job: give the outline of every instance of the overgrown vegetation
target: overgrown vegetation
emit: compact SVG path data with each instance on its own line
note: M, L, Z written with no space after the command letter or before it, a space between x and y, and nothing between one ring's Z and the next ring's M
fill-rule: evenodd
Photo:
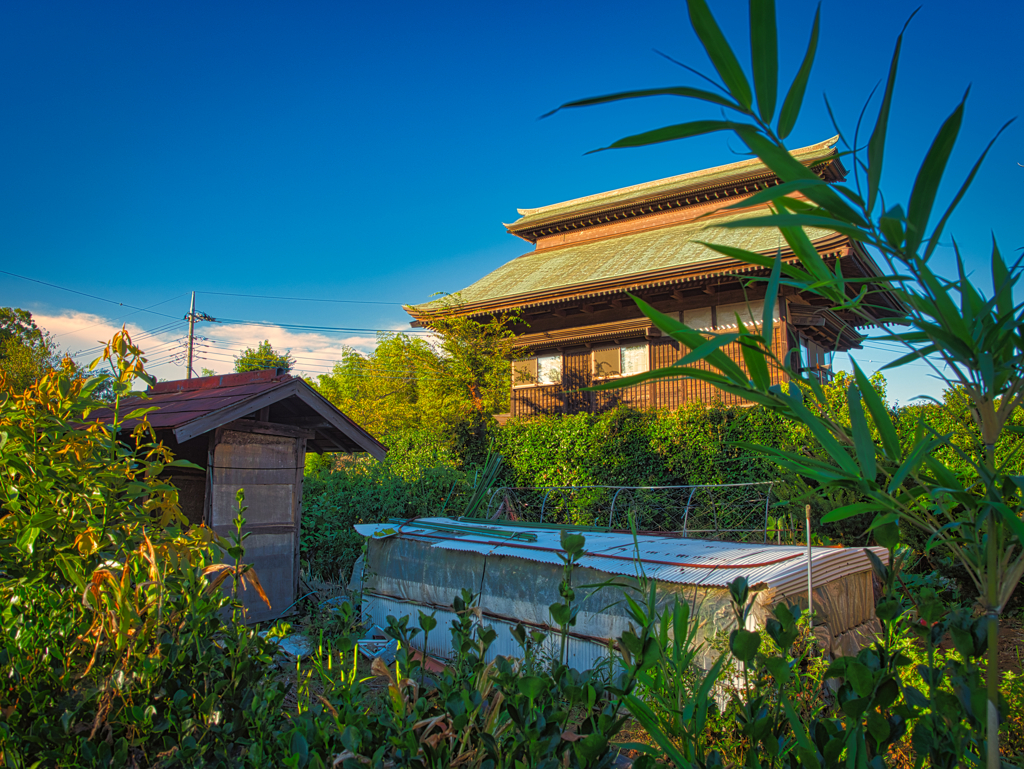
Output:
M980 594L988 645L983 670L971 663L960 683L966 695L948 715L954 725L984 726L986 739L956 751L937 737L921 744L934 765L965 761L976 749L990 769L999 767L998 727L1007 716L998 699L998 621L1024 572L1023 482L995 452L1024 399L1024 305L1015 303L1014 291L1024 273L1019 262L1008 265L993 239L989 295L979 292L954 241L954 278L937 273L931 261L947 223L996 138L986 147L944 212L934 212L938 191L963 120L966 94L940 127L923 160L905 206L884 197L880 189L890 111L893 104L902 37L897 39L879 111L866 146L860 143L859 126L851 137L837 127L853 172L852 184L827 183L789 154L784 141L796 125L817 48L820 15L816 13L806 57L778 109L779 82L776 16L773 0L750 0L750 45L752 84L704 0L687 0L690 21L720 80L707 79L716 91L685 87L623 93L568 103L566 107L587 106L636 97L671 95L723 109L723 119L686 122L619 140L611 148L636 147L720 131L732 133L782 181L731 207L768 204L769 212L722 225L778 229L798 263L708 242L709 248L769 271L764 315L760 324L738 324L738 332L709 338L636 299L643 312L708 366L677 365L624 380L619 387L662 376L691 376L766 407L811 430L832 461L823 463L796 452L761 448L783 466L807 476L824 488L850 490L866 498L829 513L830 520L873 512L876 537L895 537L899 521L914 526L958 563ZM906 308L907 328L885 332L907 352L888 367L923 361L948 388L958 387L981 437L982 455L965 453L951 434L939 434L922 418L909 445L901 443L892 417L856 364L847 399L848 425L836 418L820 385L802 369L799 350L780 359L771 348L773 306L781 285L822 297L832 306L871 324L875 289L889 290ZM885 277L849 280L819 255L803 229L807 225L838 232L871 248L881 259ZM742 350L744 367L721 351L721 342L737 342ZM771 385L773 368L802 385L785 389ZM967 471L959 473L942 462L941 452L959 457ZM933 712L948 706L932 696Z

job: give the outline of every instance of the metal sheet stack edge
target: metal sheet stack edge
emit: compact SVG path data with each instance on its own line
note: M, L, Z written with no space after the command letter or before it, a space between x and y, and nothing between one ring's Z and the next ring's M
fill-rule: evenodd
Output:
M794 596L799 588L806 585L807 555L804 547L737 543L647 535L634 536L623 532L585 532L586 552L578 565L617 574L636 576L640 567L647 577L663 582L724 587L740 575L746 577L750 585L774 588L783 596ZM364 536L389 535L388 528L403 536L421 538L442 549L505 556L544 563L561 564L560 532L548 529L516 528L536 535L536 541L510 543L487 539L486 535L474 533L443 532L429 526L419 527L413 522L399 525L392 523L355 525L356 531ZM847 575L871 570L871 563L861 548L819 548L812 548L814 585L826 584ZM427 525L451 523L447 518L418 519ZM888 552L878 547L872 549L883 561ZM495 525L494 532L508 532Z

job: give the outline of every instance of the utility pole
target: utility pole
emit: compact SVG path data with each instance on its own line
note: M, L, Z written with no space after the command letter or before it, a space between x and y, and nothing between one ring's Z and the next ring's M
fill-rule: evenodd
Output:
M189 322L188 342L187 365L186 379L191 379L193 371L194 324L195 322L195 291L191 292L191 304L188 318Z
M190 311L186 318L189 322L187 356L187 366L186 379L191 379L193 375L193 365L195 341L195 321L217 322L215 318L203 312L196 312L195 307L195 292L191 292L191 300Z

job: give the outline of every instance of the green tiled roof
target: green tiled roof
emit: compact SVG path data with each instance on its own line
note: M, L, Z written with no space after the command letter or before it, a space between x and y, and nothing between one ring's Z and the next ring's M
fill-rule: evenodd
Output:
M563 218L658 197L683 190L704 188L732 178L754 176L760 173L770 173L766 166L757 158L645 183L533 209L517 209L522 217L507 226L510 230L518 230L537 222ZM839 137L834 137L823 142L794 150L790 153L804 164L813 164L818 160L823 160L836 154L834 147Z
M713 220L692 222L576 244L530 252L508 262L460 292L461 301L469 305L559 288L579 286L582 292L585 284L676 267L684 267L708 261L721 260L723 256L695 241L702 240L758 252L770 252L780 245L785 249L785 242L778 231L771 228L722 228L721 223L767 213L764 209L727 216L718 216ZM813 241L831 235L831 231L818 228L804 228ZM437 301L410 308L424 313L440 305Z

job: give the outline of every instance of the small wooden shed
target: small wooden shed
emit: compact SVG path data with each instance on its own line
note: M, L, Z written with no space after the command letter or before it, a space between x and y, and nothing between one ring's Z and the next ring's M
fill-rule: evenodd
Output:
M298 597L302 486L306 452L366 452L380 461L387 449L302 380L277 368L253 372L161 382L146 390L148 397L123 400L120 413L126 414L139 407L157 407L147 417L161 439L180 458L193 462L203 470L173 468L171 479L179 488L182 511L193 525L203 523L222 535L230 535L237 512L236 493L241 487L245 493L246 561L252 563L271 604L270 609L248 589L242 593L248 623L274 620L291 607ZM107 408L91 415L108 423L114 415ZM125 424L126 430L135 426L134 420Z

